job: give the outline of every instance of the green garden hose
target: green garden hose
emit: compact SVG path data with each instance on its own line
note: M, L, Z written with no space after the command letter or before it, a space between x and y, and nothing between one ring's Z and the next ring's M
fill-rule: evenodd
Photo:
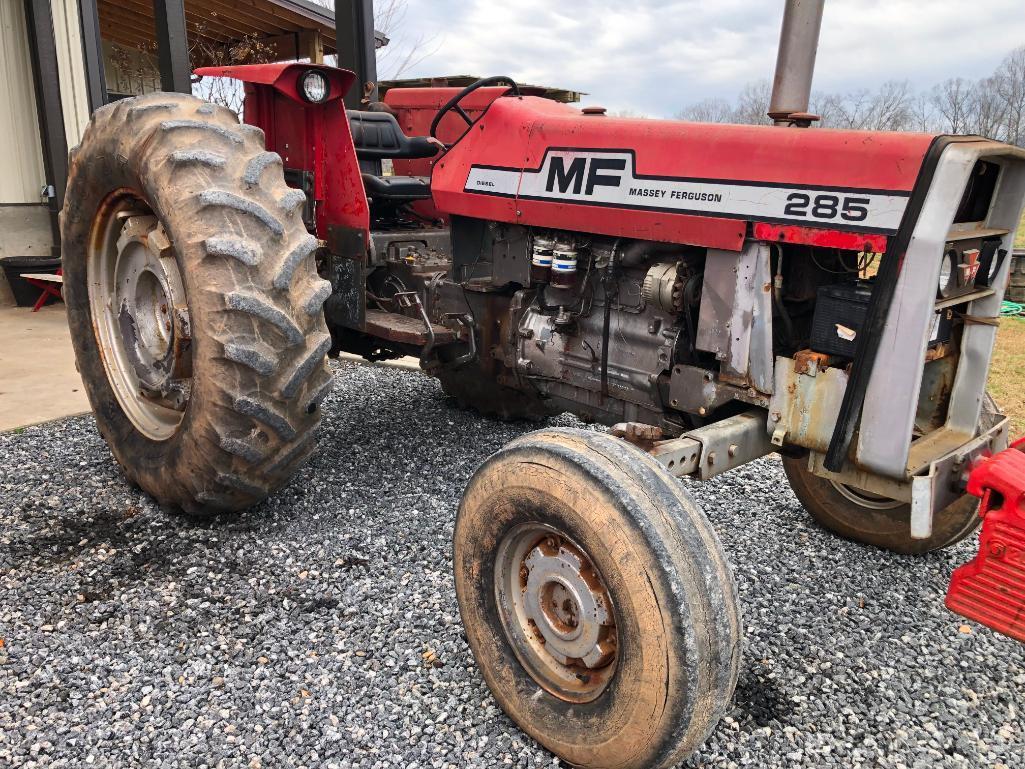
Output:
M1003 317L1025 317L1025 305L1019 303L1008 301L1003 301L1000 315Z

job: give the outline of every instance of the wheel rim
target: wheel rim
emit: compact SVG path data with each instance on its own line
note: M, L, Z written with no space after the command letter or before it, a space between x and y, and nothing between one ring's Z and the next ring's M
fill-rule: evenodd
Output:
M906 503L882 496L863 491L835 481L829 481L840 494L853 503L863 508L883 511L896 509L905 505Z
M139 195L122 189L108 198L97 213L87 254L87 269L90 312L105 373L122 409L137 430L154 441L167 440L176 433L184 417L191 390L191 337L187 299L171 243L162 225Z
M595 700L607 686L617 668L618 650L614 609L603 579L584 550L563 533L547 524L524 524L513 529L504 537L497 551L495 577L497 604L504 631L517 657L529 675L543 688L563 700L581 703Z

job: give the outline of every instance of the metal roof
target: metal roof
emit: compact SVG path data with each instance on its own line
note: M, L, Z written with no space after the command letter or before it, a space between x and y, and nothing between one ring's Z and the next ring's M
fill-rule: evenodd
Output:
M191 39L200 38L212 44L230 43L246 37L255 37L261 39L295 36L304 31L316 30L320 32L325 54L336 54L336 35L334 11L309 0L184 0L184 6L188 33ZM101 36L106 40L133 48L146 48L154 43L154 20L152 0L97 0ZM377 48L387 45L388 39L382 32L376 32Z

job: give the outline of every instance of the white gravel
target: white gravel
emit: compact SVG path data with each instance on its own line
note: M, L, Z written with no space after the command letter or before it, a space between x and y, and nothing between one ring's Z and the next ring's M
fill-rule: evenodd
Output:
M0 437L0 766L296 767L539 767L559 764L501 714L474 668L459 622L450 569L452 520L464 483L481 460L530 426L494 424L450 407L433 381L412 372L343 363L326 410L320 452L290 487L243 516L199 522L163 510L123 480L89 418L77 418ZM971 555L971 543L925 558L898 557L844 542L815 528L789 491L778 462L765 460L693 490L715 524L735 567L747 625L747 650L733 710L688 766L1022 767L1025 762L1025 647L947 613L941 602L951 570Z

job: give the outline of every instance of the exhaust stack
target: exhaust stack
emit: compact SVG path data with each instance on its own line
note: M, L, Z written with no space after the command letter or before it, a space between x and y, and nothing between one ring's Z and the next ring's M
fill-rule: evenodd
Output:
M806 127L819 117L808 114L813 76L825 0L787 0L784 13L771 99L768 114L777 125L793 125Z

